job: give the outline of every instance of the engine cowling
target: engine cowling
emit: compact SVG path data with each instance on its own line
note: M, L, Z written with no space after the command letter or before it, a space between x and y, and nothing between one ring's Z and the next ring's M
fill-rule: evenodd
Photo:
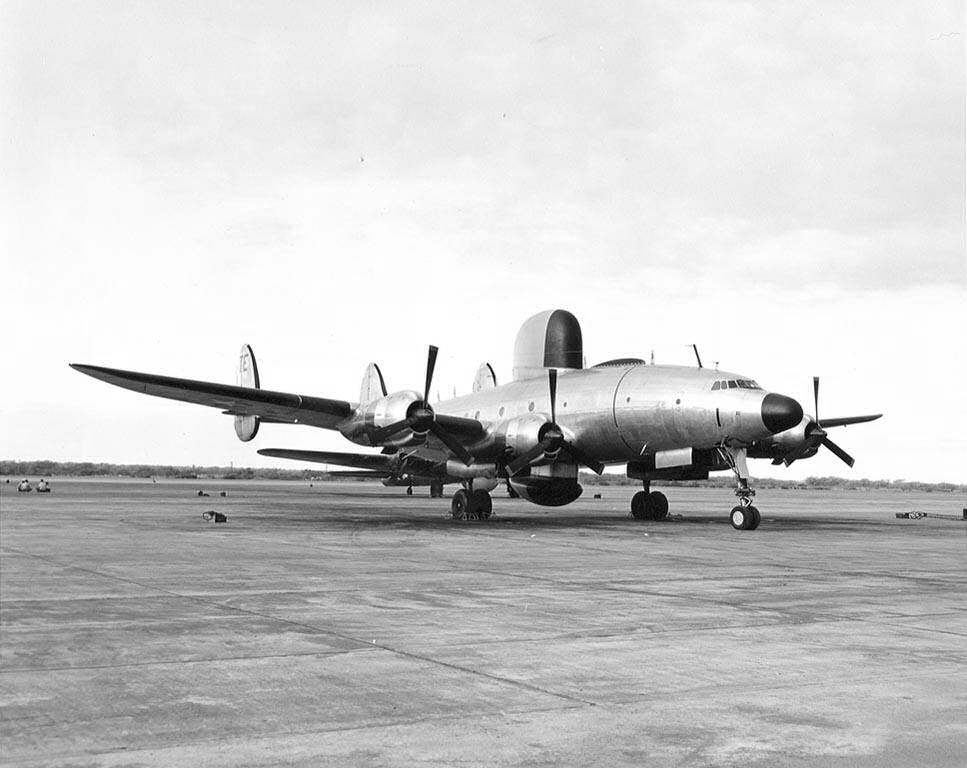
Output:
M375 430L395 424L404 420L417 408L422 404L422 397L417 391L405 390L386 395L362 406L352 421L340 426L340 430L347 439L363 444L368 444L369 436ZM397 446L405 445L418 434L409 429L404 429L382 444ZM426 436L424 431L419 437Z
M403 390L375 400L367 409L366 419L367 425L376 428L381 428L389 426L405 419L410 415L412 409L422 402L422 397L418 392L410 390Z
M807 416L795 427L773 435L767 439L756 441L749 447L747 455L751 458L763 458L780 459L803 444L809 437L811 432L816 428L815 422ZM803 457L807 457L817 454L818 446L807 450Z
M495 435L495 440L499 448L509 457L520 456L535 448L553 426L551 422L545 415L533 414L511 419L497 427ZM559 453L559 449L549 452L545 452L542 459L537 459L533 463L554 460Z

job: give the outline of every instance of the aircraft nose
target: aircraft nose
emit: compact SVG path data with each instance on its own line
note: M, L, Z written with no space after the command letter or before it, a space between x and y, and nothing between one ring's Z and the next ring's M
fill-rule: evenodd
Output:
M801 405L794 399L780 394L770 393L764 397L761 407L761 414L762 422L769 431L774 434L790 429L799 424L803 417L803 411Z

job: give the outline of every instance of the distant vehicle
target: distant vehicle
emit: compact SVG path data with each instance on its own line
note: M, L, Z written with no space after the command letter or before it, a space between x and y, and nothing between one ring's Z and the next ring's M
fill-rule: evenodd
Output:
M49 493L51 490L49 485L45 479L41 479L38 484L36 491L39 493Z
M29 479L23 479L18 486L18 492L32 492L33 488L28 480Z
M464 486L453 494L450 512L455 519L488 519L493 511L490 493L501 481L524 500L543 506L561 506L572 502L583 493L577 478L581 465L600 474L608 464L625 464L627 475L643 483L631 500L630 511L635 519L656 520L668 517L668 498L649 487L652 480L705 480L711 472L732 471L739 503L729 513L733 528L752 531L761 522L749 481L747 458L765 458L785 465L811 457L824 447L851 467L855 460L828 437L827 429L876 420L880 414L824 419L818 417L818 378L814 377L815 416L807 416L794 398L762 389L750 376L703 368L696 348L696 367L650 365L640 358L622 358L585 366L581 327L572 313L559 309L540 312L524 322L516 337L512 381L499 387L490 363L481 364L470 394L429 405L437 348L429 346L423 390L388 391L379 367L371 362L365 370L358 403L262 389L251 346L241 348L236 386L74 363L72 368L102 381L140 393L213 407L234 418L235 434L244 442L254 439L261 423L303 425L336 430L353 443L382 449L368 454L272 448L257 451L264 456L352 467L393 486L429 485L431 497L441 497L447 482Z

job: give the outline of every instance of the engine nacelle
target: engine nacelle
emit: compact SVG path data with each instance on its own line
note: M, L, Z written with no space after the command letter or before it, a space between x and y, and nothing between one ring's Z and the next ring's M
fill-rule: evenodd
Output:
M495 438L499 447L517 454L525 452L535 446L541 439L541 430L549 421L544 415L528 415L509 420L499 425L496 431Z
M538 414L532 414L508 420L497 427L494 437L499 449L514 456L518 456L534 448L544 436L551 423L546 416ZM558 453L554 452L553 454L545 454L545 459L553 459Z
M816 428L815 422L807 416L795 427L773 435L767 439L756 441L748 448L748 458L770 458L775 459L782 458L801 445L809 436L810 432ZM818 450L817 446L806 451L801 458L805 458L815 455Z
M543 506L564 506L579 498L583 492L583 488L574 478L558 477L527 476L519 478L510 478L510 485L519 496L532 503Z
M343 436L354 442L365 445L371 444L369 435L375 430L396 424L406 419L422 402L422 396L417 391L405 390L384 396L365 404L361 404L353 419L338 426ZM404 429L381 444L399 447L407 444L417 435L411 429Z
M376 400L367 407L366 420L366 425L378 428L386 427L406 419L411 414L411 409L422 402L422 396L417 391L405 390L396 392Z

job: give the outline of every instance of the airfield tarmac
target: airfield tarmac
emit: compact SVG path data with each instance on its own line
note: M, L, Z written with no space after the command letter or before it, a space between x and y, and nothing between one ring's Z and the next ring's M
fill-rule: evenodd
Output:
M735 532L725 517L733 498L727 489L664 488L680 521L635 522L625 512L633 488L591 488L572 506L550 511L495 494L495 520L460 524L446 519L449 501L363 483L55 480L51 495L17 495L15 481L0 485L0 754L4 766L462 765L967 766L967 523L940 520L900 521L893 513L914 510L960 515L962 494L759 490L762 527L756 532ZM229 514L226 525L205 523L201 513L212 508Z

